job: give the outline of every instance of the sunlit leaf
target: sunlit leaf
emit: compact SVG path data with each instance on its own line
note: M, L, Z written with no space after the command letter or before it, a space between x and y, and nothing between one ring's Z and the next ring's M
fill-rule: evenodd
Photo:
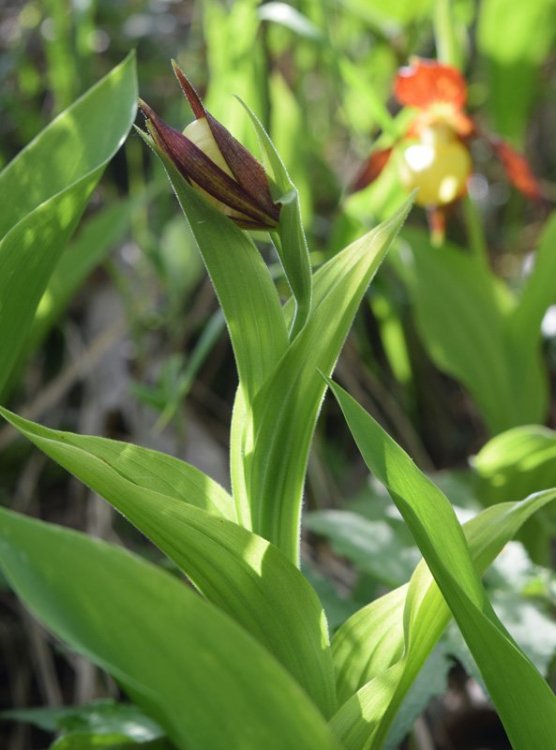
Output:
M338 744L315 707L285 670L242 628L171 575L123 550L77 533L1 510L0 563L12 587L43 623L70 646L112 674L136 702L158 721L180 750L227 750L232 746L253 750L283 750L284 746L312 750L316 747L339 750Z
M335 710L335 695L333 670L325 616L317 596L301 573L270 543L234 523L226 521L226 511L233 510L231 500L219 486L199 471L176 459L124 443L50 430L2 410L4 416L43 451L109 501L157 545L185 572L204 595L238 622L268 649L292 674L327 716Z
M331 373L362 297L388 250L406 215L409 204L393 217L352 244L317 271L315 275L312 313L306 325L295 339L257 396L252 406L253 442L244 458L248 492L253 504L253 529L281 548L289 558L297 562L301 499L310 443L326 385L317 372ZM286 310L287 317L294 315L291 303Z
M130 55L126 60L59 116L23 150L0 174L0 203L3 207L0 217L0 276L0 390L4 387L24 347L37 307L66 244L77 224L89 198L108 162L122 143L130 128L135 115L137 94L134 56Z
M332 388L368 467L387 488L413 534L436 581L475 659L514 748L524 750L534 744L547 747L556 740L556 699L548 686L499 621L482 587L462 530L449 502L438 488L420 472L407 455L385 432L344 390L332 382ZM377 706L373 686L375 681L381 692L394 688L397 681L411 683L419 668L414 663L411 670L404 670L401 660L376 677L341 709L335 720L342 729L344 738L354 735L360 738L366 727L367 737L372 734L369 727L369 706ZM431 631L431 619L437 615L428 602L426 610L422 608L423 596L431 596L430 589L424 583L429 571L424 567L418 569L408 589L404 614L404 624L409 640L407 651ZM477 555L475 564L481 565L485 550L494 543L490 538ZM545 493L544 502L555 497L556 491ZM363 747L346 741L347 748ZM484 533L485 524L480 523L479 536ZM501 523L498 536L504 531Z

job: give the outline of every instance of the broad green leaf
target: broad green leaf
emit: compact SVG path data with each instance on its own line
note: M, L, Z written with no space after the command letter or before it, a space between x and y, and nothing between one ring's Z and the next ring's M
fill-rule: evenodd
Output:
M42 427L0 407L0 414L18 430L55 460L60 461L64 455L80 457L87 475L93 481L97 475L118 478L127 483L139 493L153 493L201 508L223 518L234 519L234 511L231 498L221 486L195 467L170 455L124 442L93 436L83 436ZM91 471L90 466L105 468L103 473Z
M424 234L413 232L407 234L411 248L412 268L415 274L410 286L415 305L418 325L425 345L435 363L442 370L457 378L471 393L491 431L496 432L515 423L510 380L504 343L504 323L502 313L497 304L492 280L475 257L454 246L444 245L440 248L432 247Z
M57 118L24 149L0 174L0 204L3 208L0 217L0 285L0 391L4 388L12 369L24 347L37 307L55 267L106 165L126 137L135 116L137 94L134 56L130 56Z
M255 114L244 104L263 146L274 175L280 196L273 196L282 206L280 216L279 226L273 235L276 240L276 248L286 276L296 302L296 312L292 324L291 335L292 339L305 324L310 313L312 301L312 278L308 247L302 223L298 191L292 181L274 145Z
M461 527L449 502L442 493L415 465L407 455L367 413L340 387L331 382L332 388L365 461L372 472L387 488L409 527L475 659L515 750L526 750L532 746L556 748L556 697L531 663L520 650L498 619L483 589ZM424 566L409 587L404 615L404 626L408 635L408 651L431 628L428 617L435 617L433 608L419 611L428 588L422 584L429 572ZM357 695L340 710L341 724L348 714L353 721L353 711L361 709L361 695ZM384 681L387 671L376 678Z
M356 701L360 700L365 707L368 739L372 738L372 748L379 748L398 710L421 668L429 656L450 619L450 612L435 582L424 563L420 563L413 576L411 582L372 602L354 614L335 634L332 645L337 677L338 701L346 700L358 690L364 688L363 692L340 712L344 722L349 723L347 716L357 723ZM551 490L528 498L522 502L501 504L482 512L463 526L473 560L479 572L483 573L502 549L528 519L556 498L556 491ZM403 662L403 669L397 672L397 680L389 679L390 694L383 693L385 699L382 705L372 701L367 707L367 693L372 693L372 686L364 686L392 667L399 660ZM403 628L405 602L409 585L421 595L413 598L413 613L405 613L416 623L412 631Z
M301 500L310 443L325 388L324 382L318 374L318 370L328 374L332 371L363 295L387 252L407 213L409 203L395 216L349 246L315 273L313 304L311 316L255 399L252 409L253 439L244 457L247 488L251 501L254 530L280 547L290 559L297 563ZM292 314L291 304L285 314Z
M374 677L386 670L402 658L404 647L403 611L407 595L408 583L380 597L356 612L339 628L333 639L333 658L336 671L336 683L338 703L343 704L362 687Z
M458 379L468 390L479 408L490 431L494 434L517 425L542 421L546 410L547 397L546 378L540 359L540 326L534 334L529 328L521 333L518 325L514 325L513 319L519 309L508 289L473 256L454 245L446 244L439 248L432 247L423 232L405 229L404 234L411 248L411 269L400 267L409 285L416 309L418 325L425 345L436 366ZM404 262L398 257L397 264Z
M74 532L0 510L0 563L11 586L44 624L71 647L112 674L136 702L158 721L180 750L227 750L233 746L249 750L295 748L306 750L340 748L315 706L285 670L242 628L171 575L124 550Z
M556 38L556 3L552 0L537 0L525 3L516 3L511 0L485 0L480 4L478 14L477 41L478 51L485 61L488 75L488 94L487 103L495 129L518 145L522 142L532 105L539 89L540 69Z
M10 386L17 381L26 358L40 343L49 330L61 315L72 297L91 271L102 261L112 246L116 244L128 228L131 214L138 201L127 200L117 202L90 219L80 231L78 236L68 244L58 262L36 309L34 318L24 346L21 350L17 362L13 365L10 377L5 386L6 390L10 391Z
M222 489L196 469L169 457L160 460L160 454L113 441L49 430L2 410L5 417L44 452L109 501L180 567L206 597L238 622L268 649L291 673L305 689L325 715L331 715L336 707L333 669L325 616L317 596L302 574L270 543L234 523L210 515L200 508L219 510L224 498L232 505Z

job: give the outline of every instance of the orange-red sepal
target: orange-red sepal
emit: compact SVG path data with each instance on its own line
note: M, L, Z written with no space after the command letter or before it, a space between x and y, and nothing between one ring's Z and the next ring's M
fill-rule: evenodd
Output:
M421 109L425 109L439 103L450 104L457 110L463 109L467 99L467 86L464 78L456 68L433 61L420 58L414 58L410 65L400 69L396 77L394 87L394 93L400 104Z
M543 196L541 190L539 183L532 171L525 157L506 142L500 138L491 136L489 140L494 151L499 159L510 182L515 187L523 194L530 199L535 200L541 200Z

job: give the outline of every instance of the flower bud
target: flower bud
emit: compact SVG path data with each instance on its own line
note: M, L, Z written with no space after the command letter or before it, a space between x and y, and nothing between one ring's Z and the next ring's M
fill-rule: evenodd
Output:
M174 63L174 69L180 85L190 104L196 119L181 133L167 125L145 102L140 101L140 107L147 119L147 128L153 139L187 181L201 193L205 199L233 220L238 226L248 229L270 229L277 226L280 213L280 205L274 202L271 196L269 180L261 164L214 118L205 109L199 97L181 70Z

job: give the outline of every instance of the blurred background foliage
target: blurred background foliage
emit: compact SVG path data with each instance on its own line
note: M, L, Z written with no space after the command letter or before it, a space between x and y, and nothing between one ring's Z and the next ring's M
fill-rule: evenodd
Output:
M6 165L47 123L136 48L141 96L171 124L182 129L191 119L168 61L174 57L200 91L209 110L255 153L261 154L253 129L234 94L249 104L269 131L299 190L314 264L321 262L400 205L405 195L391 166L366 190L350 196L348 186L372 149L390 145L405 131L407 116L392 99L392 85L397 69L413 55L451 60L460 66L469 84L469 109L482 128L497 132L526 153L548 200L535 206L510 188L486 141L472 142L474 169L467 198L450 213L445 247L431 247L424 212L417 208L370 290L337 368L337 377L360 402L375 414L422 468L435 473L462 516L494 502L516 499L556 483L556 225L550 214L556 195L556 0L389 0L269 0L3 0L0 11L0 166ZM20 412L63 428L124 438L181 455L227 484L227 431L236 383L232 357L221 316L192 239L159 167L134 133L110 165L39 306L30 339L2 399ZM378 487L369 483L333 404L326 404L314 448L307 490L306 570L323 597L333 627L360 603L408 578L417 557L412 540ZM19 604L2 592L2 703L12 707L72 704L119 695L115 686L91 667L55 646L27 614L19 631ZM553 573L556 514L547 509L527 525L520 544L516 542L488 576L495 600L510 614L518 638L542 671L554 680L556 581ZM0 431L0 502L124 542L152 556L151 548L89 492L79 487L2 427ZM464 725L490 726L493 719L461 671L478 676L455 631L444 640L425 678L403 712L389 746L397 747L434 694L452 695L456 711L439 699L428 705L427 728L436 748L480 747L476 739L464 745ZM2 745L16 750L45 746L45 735L21 725L5 725ZM271 249L260 239L284 296L288 294Z

